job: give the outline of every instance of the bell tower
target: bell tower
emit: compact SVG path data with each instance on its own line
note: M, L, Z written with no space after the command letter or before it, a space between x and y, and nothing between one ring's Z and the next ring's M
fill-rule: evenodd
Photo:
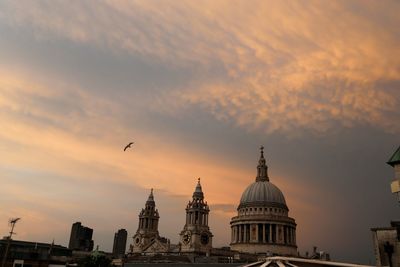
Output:
M141 253L145 247L155 239L159 238L158 225L159 219L159 215L158 211L155 207L155 203L153 194L153 190L152 188L150 194L146 202L144 210L143 208L139 215L139 223L138 228L136 233L133 237L132 252L135 253Z
M209 212L209 207L205 201L204 203L204 196L200 182L200 177L199 179L192 197L192 201L189 201L186 208L186 222L184 227L180 234L181 252L196 253L202 253L206 254L211 250L212 246L212 239L213 235L210 231L208 224Z

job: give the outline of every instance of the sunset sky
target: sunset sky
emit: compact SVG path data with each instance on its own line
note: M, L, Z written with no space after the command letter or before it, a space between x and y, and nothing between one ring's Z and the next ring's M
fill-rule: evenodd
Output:
M114 234L120 227L128 230L128 243L138 227L138 215L152 187L160 214L159 232L176 244L185 219L185 207L200 176L206 199L211 206L210 223L214 247L229 245L230 239L230 218L235 214L242 192L255 178L260 145L264 145L270 180L282 190L289 208L289 215L296 219L299 252L312 251L312 245L330 253L334 260L374 264L370 227L389 226L390 220L399 219L399 205L391 194L389 184L394 174L393 169L385 163L400 144L400 1L224 1L220 0L164 1L22 1L0 0L0 237L7 235L9 218L22 217L16 227L16 239L46 242L68 246L71 224L77 221L94 229L94 242L102 250L111 251ZM125 153L123 148L130 140L136 143Z

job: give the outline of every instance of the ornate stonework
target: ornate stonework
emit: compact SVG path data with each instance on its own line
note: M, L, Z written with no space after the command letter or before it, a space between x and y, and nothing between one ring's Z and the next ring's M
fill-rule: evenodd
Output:
M140 211L139 218L139 223L138 228L136 233L133 237L133 243L131 247L131 252L136 253L141 253L144 249L148 247L149 244L160 238L158 230L159 214L157 209L155 209L155 203L153 193L153 189L151 189L151 192L145 205L145 208Z
M211 250L212 246L212 239L213 235L210 231L208 224L209 206L208 208L207 202L204 202L204 196L200 182L200 178L199 178L192 200L188 204L186 208L186 222L184 227L180 234L181 252L200 253L207 253Z
M286 204L284 196L278 187L277 187L269 181L268 170L263 153L263 147L261 147L261 154L257 168L257 174L256 181L247 187L243 193L238 208L238 215L231 219L231 249L242 252L262 254L285 255L297 256L296 235L296 224L294 219L288 216L289 209Z

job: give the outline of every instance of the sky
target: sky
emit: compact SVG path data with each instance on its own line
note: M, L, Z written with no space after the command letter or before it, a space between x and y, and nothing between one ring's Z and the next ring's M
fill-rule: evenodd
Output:
M127 229L130 243L138 225L138 216L152 187L160 214L159 232L176 244L184 225L186 205L200 176L205 197L210 206L210 226L215 247L228 245L230 241L230 218L234 216L242 193L255 179L260 146L264 145L270 180L284 192L291 217L296 219L298 250L303 254L314 246L329 253L334 260L374 264L371 227L389 226L391 220L399 219L399 205L391 194L389 184L394 175L393 169L385 163L400 144L400 16L400 3L396 1L222 1L63 1L59 0L27 1L0 0L0 235L7 236L9 218L22 217L16 227L16 239L55 243L67 246L72 223L78 221L94 229L94 242L102 250L111 251L115 231L121 228ZM130 140L136 143L125 153L123 148Z

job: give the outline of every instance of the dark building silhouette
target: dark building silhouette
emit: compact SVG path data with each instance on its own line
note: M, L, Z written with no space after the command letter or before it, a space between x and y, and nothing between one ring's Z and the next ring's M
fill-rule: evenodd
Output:
M125 254L127 237L127 231L124 229L119 229L118 232L115 233L114 238L113 249L113 253L114 257L122 258Z
M40 267L46 267L50 264L61 265L65 265L66 261L71 259L72 254L71 250L65 247L51 243L45 243L33 242L17 240L11 240L9 249L7 259L5 263L5 267L21 266ZM9 240L6 238L0 240L0 256L3 257Z
M92 251L93 249L94 244L92 238L93 233L93 229L81 225L81 222L77 222L72 225L69 246L68 248L72 250L85 251Z

